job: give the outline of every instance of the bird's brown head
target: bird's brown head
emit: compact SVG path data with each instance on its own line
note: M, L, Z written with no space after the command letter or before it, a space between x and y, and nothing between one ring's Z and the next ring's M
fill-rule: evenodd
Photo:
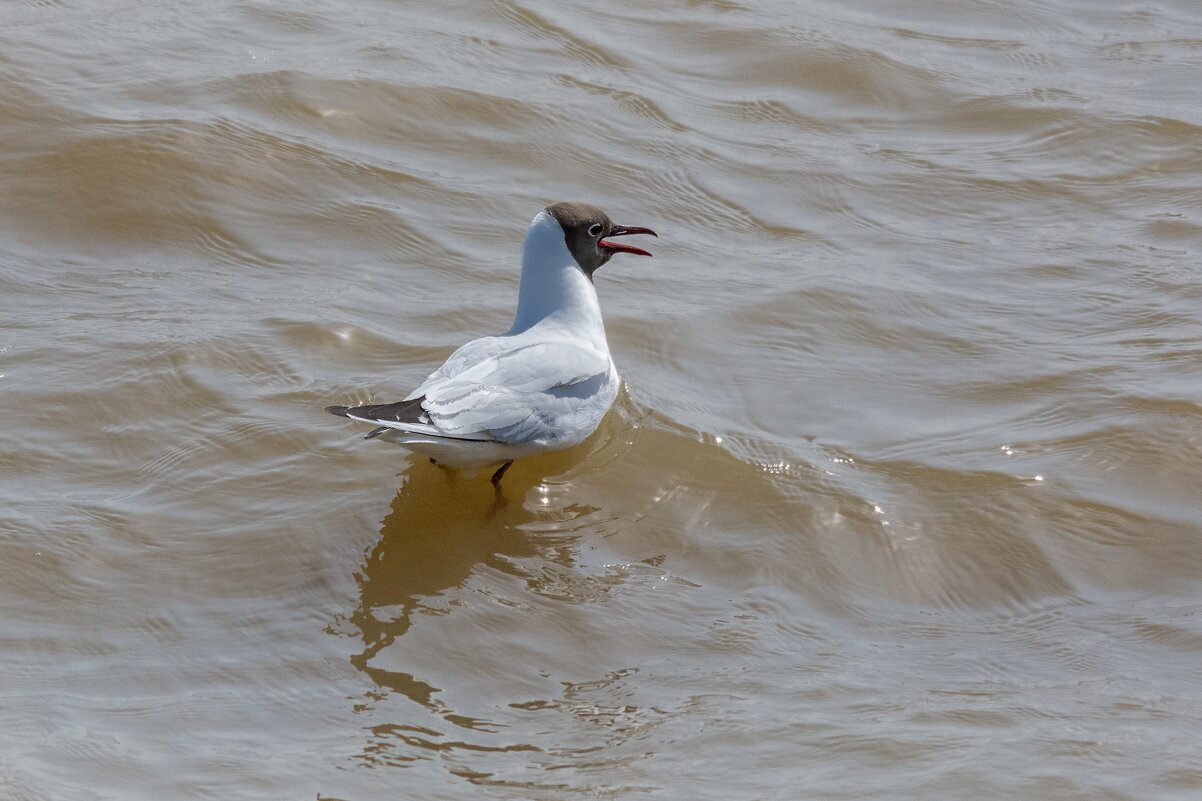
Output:
M647 234L658 236L650 228L615 225L601 209L586 203L565 201L552 204L545 209L560 225L564 232L567 247L584 273L591 278L593 273L610 259L615 253L623 252L646 256L653 255L646 250L630 245L613 241L614 237L636 234Z

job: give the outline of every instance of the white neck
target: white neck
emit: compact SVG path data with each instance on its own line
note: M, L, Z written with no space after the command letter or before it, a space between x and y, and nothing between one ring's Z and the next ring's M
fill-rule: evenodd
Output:
M522 270L517 311L509 334L521 333L537 325L552 325L578 334L600 347L606 348L604 328L597 296L592 282L578 265L567 247L563 230L555 219L543 210L534 218L529 228L522 247Z

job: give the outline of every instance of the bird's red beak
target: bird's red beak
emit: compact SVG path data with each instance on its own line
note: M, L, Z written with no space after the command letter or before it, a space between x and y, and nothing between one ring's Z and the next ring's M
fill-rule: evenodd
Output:
M605 238L598 241L598 246L616 252L623 252L646 256L653 256L650 252L631 245L609 241L609 238L637 234L648 234L659 237L654 231L648 228L640 227L614 226L608 233Z

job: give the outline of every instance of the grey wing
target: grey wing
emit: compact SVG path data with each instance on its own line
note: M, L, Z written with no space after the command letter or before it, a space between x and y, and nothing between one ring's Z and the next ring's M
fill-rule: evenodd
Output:
M607 354L585 345L568 342L532 344L499 350L452 375L433 374L418 390L425 398L422 404L433 425L453 437L485 433L502 442L515 444L541 440L571 439L588 434L613 399L604 393L611 380L611 362Z

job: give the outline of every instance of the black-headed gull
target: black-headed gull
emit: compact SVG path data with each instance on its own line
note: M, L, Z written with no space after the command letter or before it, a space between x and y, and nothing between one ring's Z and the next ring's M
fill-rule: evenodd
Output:
M547 207L532 220L522 246L522 269L517 309L513 325L506 333L470 341L454 352L443 364L401 402L350 407L329 406L327 412L379 426L366 436L403 445L447 467L472 468L501 464L491 477L495 486L514 459L573 447L594 432L617 396L619 377L609 351L598 300L592 280L593 273L618 252L650 256L646 250L612 240L616 237L633 234L656 234L648 228L615 225L602 210L581 202L558 202Z

